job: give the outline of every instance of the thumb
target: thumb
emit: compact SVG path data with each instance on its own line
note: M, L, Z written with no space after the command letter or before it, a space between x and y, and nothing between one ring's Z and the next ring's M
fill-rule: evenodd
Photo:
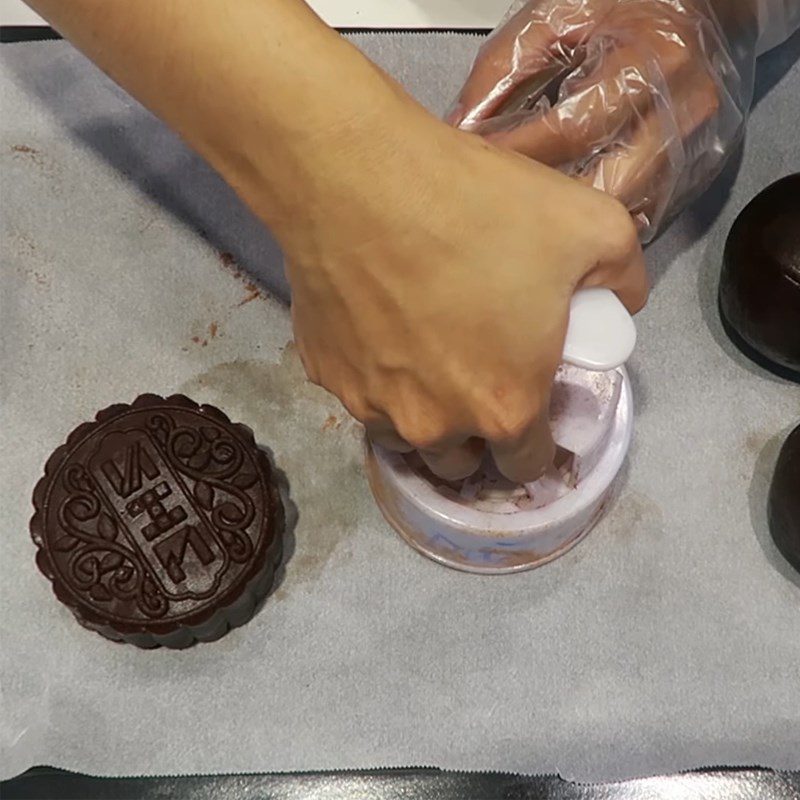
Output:
M632 314L638 313L645 305L649 295L650 285L641 244L638 237L636 224L624 206L616 200L607 196L607 200L614 208L614 212L603 216L608 231L614 231L614 242L605 248L599 248L600 258L578 283L576 288L593 287L605 287L614 291L628 311Z
M460 92L458 98L445 117L448 124L467 128L491 118L512 104L523 105L530 94L541 94L552 77L564 69L564 60L556 55L557 34L530 2L493 32L480 49L469 75Z

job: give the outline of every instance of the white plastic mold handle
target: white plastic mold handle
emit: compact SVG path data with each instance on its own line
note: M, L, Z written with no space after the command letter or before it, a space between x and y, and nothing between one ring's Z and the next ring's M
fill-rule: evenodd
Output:
M632 318L621 302L611 290L603 288L586 288L576 292L571 300L570 315L563 353L563 361L575 366L596 371L607 371L622 366L632 353L636 342L636 329Z

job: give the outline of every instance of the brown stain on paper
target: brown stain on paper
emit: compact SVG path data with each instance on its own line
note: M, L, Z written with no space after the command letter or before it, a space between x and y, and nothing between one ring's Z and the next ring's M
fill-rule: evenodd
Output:
M199 335L193 335L190 340L196 345L203 347L207 347L210 341L216 338L220 335L220 326L217 321L213 321L208 325L207 332L207 336Z
M7 233L5 241L7 255L17 262L17 270L19 274L32 284L34 288L42 290L50 288L52 279L49 273L54 263L53 259L41 252L33 236L23 231L12 229Z
M246 296L237 304L240 307L256 299L262 299L266 298L266 294L255 284L251 282L245 283L245 289L247 292Z
M11 145L8 146L13 159L24 160L31 164L35 165L40 173L47 179L51 181L56 181L60 176L60 167L42 151L32 146L22 143Z
M270 295L250 278L241 268L235 258L230 252L224 251L218 252L218 258L223 268L243 284L245 291L245 295L236 305L240 307L245 305L256 299L267 299Z
M268 292L261 287L240 267L232 253L225 251L217 251L217 257L221 267L242 285L244 290L244 296L219 318L210 322L203 334L191 336L191 340L195 345L206 347L209 343L220 335L222 324L228 322L232 313L237 309L250 303L254 300L267 300L270 296Z
M342 420L335 415L331 414L328 417L322 425L321 430L325 431L334 430L338 430L341 426Z
M292 592L294 588L319 576L334 553L347 554L347 540L371 503L363 466L363 456L358 424L351 420L325 426L329 419L338 419L342 409L335 398L308 381L294 346L291 342L284 350L278 363L255 360L238 360L216 364L179 388L198 402L209 402L220 407L235 421L244 423L253 430L258 444L271 450L276 465L288 478L290 499L297 506L298 520L295 532L295 553L286 566L286 579L274 597L279 599Z
M217 251L217 257L223 269L244 286L245 293L242 299L237 302L226 312L220 317L210 322L202 334L190 336L192 343L201 347L207 347L209 343L221 335L222 323L227 323L235 310L257 299L265 300L269 299L269 294L256 283L241 269L233 255L226 251ZM197 330L197 323L193 328Z
M607 511L607 524L610 533L622 539L631 539L646 531L663 530L663 513L659 505L646 495L635 490L627 490L620 496L613 499Z
M241 273L238 269L237 262L231 253L226 251L219 251L218 257L223 267L224 268L229 271L237 278L241 277Z
M751 431L746 437L744 443L744 449L748 457L758 456L774 434L774 431L770 432Z
M12 152L24 155L37 156L39 152L36 148L23 144L17 144L11 146Z

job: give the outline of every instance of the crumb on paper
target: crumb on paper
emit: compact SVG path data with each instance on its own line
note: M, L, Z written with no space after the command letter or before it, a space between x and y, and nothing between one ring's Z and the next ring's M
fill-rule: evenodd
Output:
M209 334L212 339L216 337L218 333L219 327L217 321L212 321L209 326Z
M191 340L194 343L203 347L205 347L209 344L207 339L201 339L201 337L197 336L193 336Z
M16 144L14 145L10 145L10 149L13 155L22 158L24 158L41 168L44 167L44 160L41 151L26 144Z
M241 269L233 254L227 251L219 251L218 256L219 260L223 267L227 271L235 278L239 280L243 283L246 294L237 304L238 307L244 306L254 300L259 299L267 299L268 293L261 288L246 275Z
M240 307L256 299L264 297L265 295L257 285L252 282L247 282L245 288L248 294L237 304Z
M340 428L342 423L341 419L334 415L329 415L323 424L321 429L324 431L332 430L336 430Z
M230 252L226 251L220 251L218 255L223 265L229 268L234 267L236 263L234 257Z

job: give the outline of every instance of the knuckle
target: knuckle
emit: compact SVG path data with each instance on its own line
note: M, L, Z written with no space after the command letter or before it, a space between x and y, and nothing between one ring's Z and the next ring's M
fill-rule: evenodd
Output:
M517 465L503 464L500 468L506 478L515 483L523 484L533 482L539 479L543 475L546 470L546 465L538 462L524 465Z
M374 422L371 411L361 395L353 391L344 390L337 393L342 404L351 416L366 427L370 427Z
M409 423L397 422L396 427L400 437L416 449L431 452L439 450L447 439L448 430L446 425L440 421L429 419L419 419Z
M639 242L635 224L628 210L618 201L609 198L610 203L603 218L604 228L606 232L606 244L609 255L613 260L621 260L633 254L639 248Z
M661 46L662 53L661 55L662 69L667 76L673 76L694 65L696 57L696 48L686 45L693 44L694 34L683 32L672 32L677 34L673 37L661 36L656 40Z
M444 431L430 429L412 433L403 437L411 445L418 450L429 452L434 452L441 449L446 437Z
M401 453L406 453L413 449L407 442L395 434L387 433L383 433L374 439L380 444L389 450Z
M517 440L524 435L536 418L536 403L500 403L496 402L489 408L482 421L481 431L485 439L499 443L509 443Z
M703 107L706 112L706 119L710 119L717 116L721 107L721 94L719 88L713 79L709 78L703 90Z

